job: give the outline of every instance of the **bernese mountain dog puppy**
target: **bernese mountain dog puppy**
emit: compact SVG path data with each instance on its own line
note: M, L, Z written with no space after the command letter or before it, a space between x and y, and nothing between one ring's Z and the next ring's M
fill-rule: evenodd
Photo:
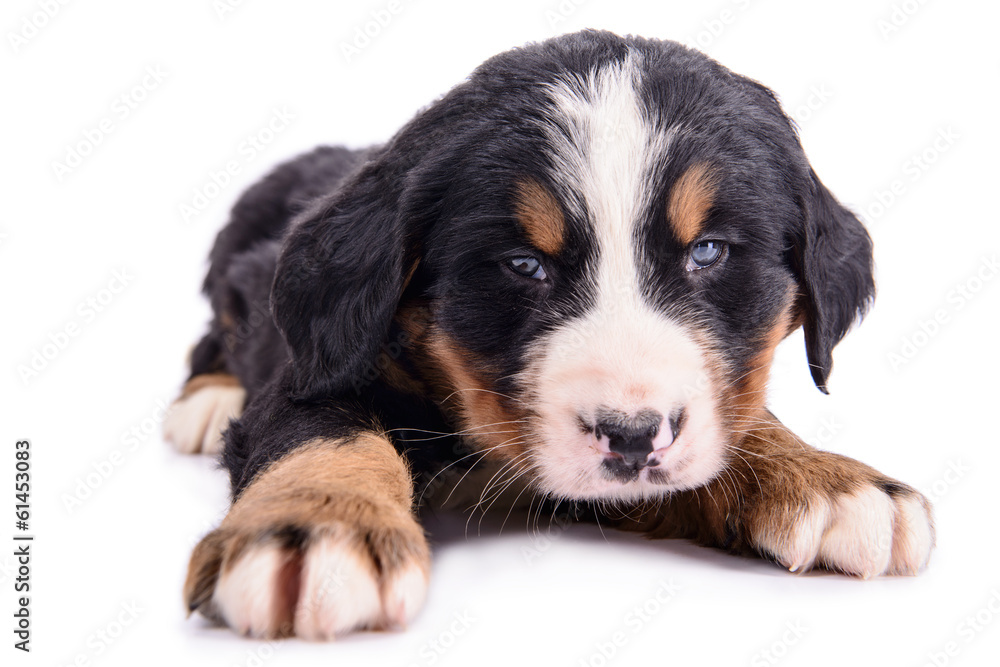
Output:
M862 223L833 197L811 168L788 118L770 90L677 43L586 30L496 55L381 145L365 150L323 147L280 166L241 196L214 246L204 287L215 312L209 331L192 352L190 377L171 414L165 435L183 452L220 452L231 479L233 505L219 527L200 540L191 557L184 595L187 606L244 634L328 639L357 629L402 627L418 612L428 585L430 549L417 515L417 501L446 503L470 490L480 510L493 502L571 503L577 516L655 537L684 538L740 554L760 555L796 572L821 567L857 576L914 574L926 565L935 540L930 504L918 491L854 460L812 448L784 427L764 405L769 369L778 342L802 326L812 378L823 392L832 366L831 351L873 300L872 245Z

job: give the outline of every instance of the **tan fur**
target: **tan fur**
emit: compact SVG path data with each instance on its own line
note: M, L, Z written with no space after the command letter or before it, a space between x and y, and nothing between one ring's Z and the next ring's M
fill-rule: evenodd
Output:
M395 322L401 330L399 336L393 342L399 345L400 349L405 349L407 354L418 353L424 343L431 320L431 315L428 307L424 302L410 301L400 306L395 316ZM426 395L427 388L423 381L404 368L397 359L389 359L387 364L381 370L383 378L390 386L404 393ZM410 277L417 268L415 263L410 272Z
M716 176L709 164L697 163L690 167L676 180L671 189L668 202L668 219L675 236L682 244L687 245L695 241L701 230L714 201L717 183Z
M234 376L227 373L208 373L195 376L188 381L184 386L177 400L182 400L187 398L202 388L213 386L232 387L240 387L240 381Z
M428 304L422 301L413 300L400 305L395 317L395 321L405 334L407 345L413 347L419 346L425 340L433 321L433 317Z
M401 392L420 395L424 393L424 386L422 382L415 378L409 373L394 359L390 359L382 370L382 376L386 383L393 388Z
M234 330L237 324L235 317L229 312L224 310L219 313L219 321L222 328L228 331Z
M559 203L545 187L533 180L526 179L519 182L516 186L515 211L519 222L533 245L548 255L557 255L562 249L565 243L566 227L565 220Z
M432 388L437 394L442 407L456 415L460 429L466 432L466 439L478 443L482 447L498 447L486 456L509 460L526 449L522 439L518 438L520 432L518 421L521 417L505 404L494 388L494 379L489 369L472 353L465 349L439 328L432 326L427 336L424 352L429 363L424 373L432 380Z
M789 297L777 317L764 337L759 351L749 363L750 370L737 383L737 394L733 402L734 428L743 431L753 426L765 410L769 377L776 348L797 326L793 319L793 300Z
M261 472L236 501L221 525L200 542L191 557L184 595L188 608L217 616L210 600L219 577L230 571L248 550L277 540L287 552L284 569L275 579L281 602L274 611L280 622L272 623L267 635L292 635L291 619L299 593L301 562L311 543L323 536L333 536L362 563L368 562L380 582L393 578L398 570L415 566L426 574L429 570L429 551L423 533L412 514L412 486L407 465L384 436L366 432L348 441L316 440L299 447Z
M893 561L888 573L914 573L925 564L933 541L933 526L930 504L920 493L853 459L812 448L782 425L770 412L764 411L763 421L740 440L729 467L706 486L675 495L658 507L635 508L600 520L614 522L621 528L640 531L657 538L689 538L704 544L746 554L762 553L799 572L814 564L837 570L843 569L839 563L818 561L820 543L812 544L813 553L802 556L800 562L791 562L797 546L791 543L802 528L802 520L805 514L835 507L838 501L863 491L876 491L888 497L895 506L894 516L889 518L897 527L913 521L913 507L921 508L920 525L930 525L930 536L922 546L923 551L915 550L903 531L897 530L892 541ZM866 526L858 525L843 532L849 537L859 534ZM818 539L832 530L835 525L820 525ZM871 576L871 572L847 571L862 576ZM782 554L772 550L773 545L779 545Z

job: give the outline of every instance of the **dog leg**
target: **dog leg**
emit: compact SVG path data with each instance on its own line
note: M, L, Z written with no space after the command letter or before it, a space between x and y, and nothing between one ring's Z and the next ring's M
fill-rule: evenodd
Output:
M327 640L354 630L404 627L423 603L429 576L429 549L422 530L412 514L412 486L408 467L386 438L370 432L341 440L315 439L295 448L261 471L238 497L220 527L205 537L192 553L184 594L187 607L223 622L240 633L260 637L296 636L314 640Z
M763 555L798 573L817 566L865 578L883 574L896 575L915 574L927 564L935 539L931 505L921 493L853 459L812 448L788 430L768 412L765 421L731 450L732 462L705 487L675 494L642 515L601 517L622 528L641 531L652 537L680 537L739 553Z

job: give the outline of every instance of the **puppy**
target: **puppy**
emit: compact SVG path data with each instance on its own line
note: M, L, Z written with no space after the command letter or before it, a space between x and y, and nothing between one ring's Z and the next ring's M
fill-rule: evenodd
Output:
M187 606L250 636L328 639L355 630L404 626L420 608L428 585L429 549L415 512L416 495L468 487L481 467L493 476L474 490L482 507L503 493L549 502L572 501L584 516L655 537L684 538L737 553L764 556L796 573L818 566L858 576L917 573L935 544L930 506L922 494L856 461L811 448L784 427L765 407L765 391L775 347L802 326L812 377L825 392L834 348L874 297L871 240L855 216L838 203L809 166L792 125L769 90L676 43L588 31L526 46L492 58L382 146L361 151L324 147L282 165L242 196L213 248L205 289L215 311L209 332L193 351L191 375L166 427L167 435L181 451L220 452L231 479L233 504L227 516L194 550L184 591Z

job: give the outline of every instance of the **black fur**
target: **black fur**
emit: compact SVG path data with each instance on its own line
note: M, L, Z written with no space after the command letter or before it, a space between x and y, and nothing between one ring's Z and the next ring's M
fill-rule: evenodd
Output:
M205 287L217 315L193 359L193 375L223 369L236 375L252 397L245 414L228 430L225 458L236 496L264 465L311 438L345 436L363 427L448 429L448 417L430 397L390 385L379 369L386 354L413 376L420 372L397 319L401 306L417 304L428 320L481 360L498 393L513 394L512 377L523 364L526 345L555 324L585 311L594 289L585 270L596 252L585 221L567 218L567 240L561 256L546 258L547 284L516 277L504 268L503 260L523 252L528 243L512 220L512 187L518 177L529 176L554 191L552 146L538 128L547 104L544 84L567 72L583 75L601 63L622 59L629 49L645 54L643 102L657 123L688 128L674 142L652 201L664 201L669 186L689 165L706 160L725 166L706 230L729 243L728 273L689 277L677 264L686 251L669 234L663 206L650 211L642 239L648 293L664 310L711 323L719 352L736 378L746 373L787 294L795 290L805 326L808 357L817 386L824 390L832 364L831 351L873 296L871 243L860 222L834 199L810 169L793 128L769 90L678 44L587 31L505 53L486 62L466 81L416 117L385 145L365 152L324 147L283 165L247 192L234 208L230 224L218 235ZM458 457L453 443L408 441L404 432L392 432L397 448L413 462ZM270 301L275 323L249 320Z
M339 147L321 147L307 154L281 165L244 193L233 207L230 223L219 232L210 255L210 267L203 286L204 291L209 297L215 314L208 333L197 346L192 357L192 376L226 369L239 377L252 397L287 359L287 353L270 316L270 292L280 243L290 221L318 197L336 189L366 155L366 151L354 151ZM223 315L234 320L230 326L224 326Z
M800 278L807 291L806 321L804 326L806 347L812 376L817 386L826 393L826 382L832 367L832 350L856 320L864 314L874 296L872 245L869 235L857 218L838 202L810 169L810 187L803 196L803 207L805 211L804 239L800 244Z

